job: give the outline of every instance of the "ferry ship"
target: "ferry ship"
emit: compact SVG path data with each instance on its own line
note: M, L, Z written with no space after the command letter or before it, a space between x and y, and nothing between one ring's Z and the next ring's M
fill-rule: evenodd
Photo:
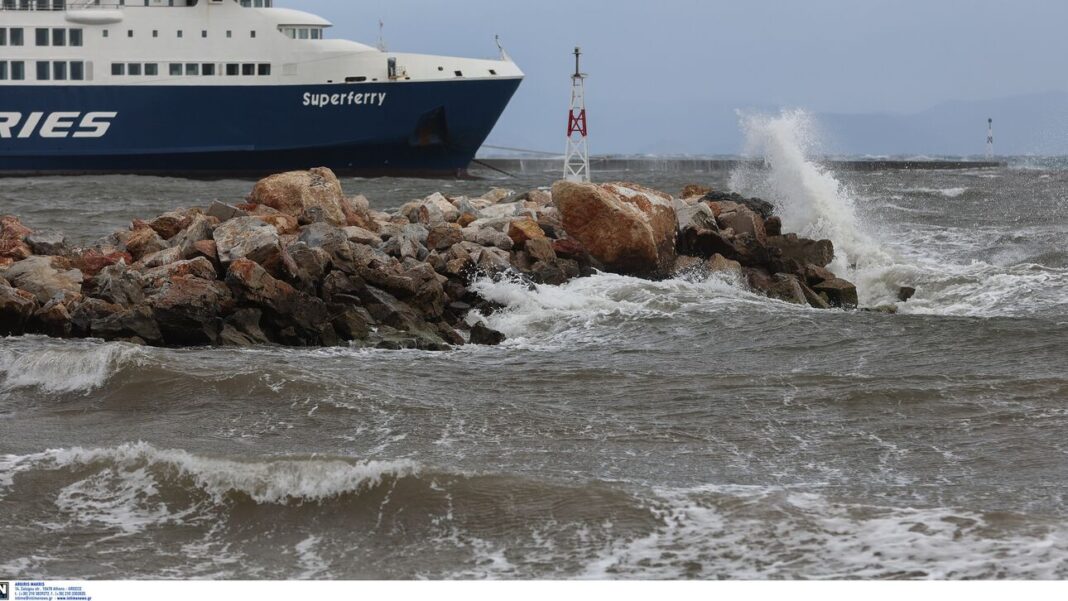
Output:
M272 0L0 0L0 174L136 173L198 175L227 174L259 175L284 170L326 166L339 172L370 175L462 175L519 87L524 75L502 49L498 59L486 60L387 52L382 49L328 36L331 22L302 11L274 7Z

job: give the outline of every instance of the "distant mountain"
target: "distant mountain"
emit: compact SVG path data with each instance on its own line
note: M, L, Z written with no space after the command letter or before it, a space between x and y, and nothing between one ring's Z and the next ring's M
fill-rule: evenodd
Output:
M998 155L1068 155L1068 94L1060 90L1038 94L1024 95L981 101L953 101L944 103L922 112L909 115L879 114L820 114L818 120L826 137L827 151L840 154L863 155L982 155L985 151L987 118L994 118L996 144L995 149Z

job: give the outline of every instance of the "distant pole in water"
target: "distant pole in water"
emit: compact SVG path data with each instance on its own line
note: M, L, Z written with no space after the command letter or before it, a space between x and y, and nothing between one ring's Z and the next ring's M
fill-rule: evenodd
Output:
M581 72L580 63L581 49L577 46L574 51L575 57L575 72L572 77L572 93L568 127L567 146L564 170L564 179L571 182L588 183L591 177L589 160L588 129L587 114L584 97L584 81L587 75Z
M991 117L988 121L988 130L986 151L986 155L987 159L993 159L994 155L994 143L993 120Z

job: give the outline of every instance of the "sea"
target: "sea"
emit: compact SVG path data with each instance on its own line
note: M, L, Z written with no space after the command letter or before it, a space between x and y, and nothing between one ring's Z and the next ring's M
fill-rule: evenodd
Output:
M1000 169L833 172L814 158L804 117L784 114L747 119L748 152L764 161L730 171L684 172L653 160L646 170L596 174L596 179L634 181L674 193L690 182L762 197L775 203L787 230L836 242L835 272L857 283L865 311L821 311L769 300L724 277L693 274L656 282L605 274L534 289L509 280L477 282L480 293L506 307L484 319L509 337L501 348L467 347L440 353L337 348L159 349L112 343L27 337L0 339L0 576L63 579L1060 579L1068 577L1068 166L1019 159ZM0 179L0 213L18 214L30 227L63 230L73 243L87 244L130 222L178 207L243 200L251 181L88 176ZM509 176L489 171L477 180L344 179L344 189L386 209L429 194L478 195L496 186L520 191L552 184L556 174L538 171ZM907 304L896 301L901 285L918 289Z

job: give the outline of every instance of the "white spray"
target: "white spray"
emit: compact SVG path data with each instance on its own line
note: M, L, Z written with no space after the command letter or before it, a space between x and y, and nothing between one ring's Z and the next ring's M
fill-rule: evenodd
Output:
M746 154L763 157L765 169L738 168L731 176L730 187L741 194L766 198L776 204L776 211L783 221L784 230L810 238L831 240L835 243L836 257L831 269L838 275L857 283L863 305L883 302L892 298L888 269L895 265L893 259L864 228L851 194L832 173L809 159L817 139L814 122L805 111L791 110L775 116L761 115L742 115L741 125L746 136Z

